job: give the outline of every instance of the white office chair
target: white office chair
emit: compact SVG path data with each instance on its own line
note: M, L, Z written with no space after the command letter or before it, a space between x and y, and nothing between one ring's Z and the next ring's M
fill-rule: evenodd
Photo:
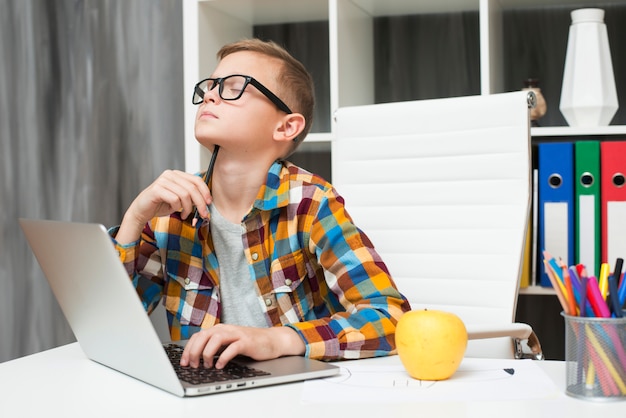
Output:
M529 326L514 321L531 195L531 165L529 119L529 102L535 97L525 92L418 101L340 108L335 115L337 136L332 143L332 180L339 193L345 197L347 209L356 223L370 238L387 265L400 290L409 300L413 309L438 309L456 313L465 322L470 338L466 355L473 357L520 358L527 352L534 358L542 358L539 342Z

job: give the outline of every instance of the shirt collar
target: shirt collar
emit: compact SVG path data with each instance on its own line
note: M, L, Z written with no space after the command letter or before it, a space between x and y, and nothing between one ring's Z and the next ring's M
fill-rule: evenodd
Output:
M289 204L289 171L285 162L280 160L273 163L268 172L266 183L262 185L253 204L255 209L268 211L277 208L284 207Z

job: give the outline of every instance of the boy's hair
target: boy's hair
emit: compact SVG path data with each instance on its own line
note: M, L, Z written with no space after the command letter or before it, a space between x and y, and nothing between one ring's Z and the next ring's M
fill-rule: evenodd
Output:
M267 56L279 59L283 64L280 72L276 76L280 91L276 93L289 107L294 112L301 113L305 119L305 126L289 152L293 152L304 139L308 133L312 125L315 100L313 79L302 63L297 60L285 49L273 41L263 41L259 39L245 39L224 46L218 51L217 56L219 60L235 52L244 51L256 52Z

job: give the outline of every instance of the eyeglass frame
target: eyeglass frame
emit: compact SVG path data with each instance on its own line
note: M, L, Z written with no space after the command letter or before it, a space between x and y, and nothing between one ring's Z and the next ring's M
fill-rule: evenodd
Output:
M215 78L209 77L198 82L194 87L194 92L192 98L192 102L195 106L201 104L204 100L204 96L207 92L212 90L219 84L218 92L220 99L227 101L233 101L241 98L247 86L251 84L271 101L280 110L288 114L292 114L293 113L289 107L277 96L266 87L253 77L251 76L240 74L234 74L223 77ZM224 86L223 82L224 80L234 76L242 77L246 80L238 96L233 98L224 98L222 95ZM213 85L206 92L199 87L202 83L213 80ZM197 94L203 100L196 102L194 99Z

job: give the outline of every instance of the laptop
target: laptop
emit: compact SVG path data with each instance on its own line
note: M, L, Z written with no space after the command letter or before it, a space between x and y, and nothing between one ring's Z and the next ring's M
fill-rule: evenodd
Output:
M235 368L234 377L224 376L225 372L217 372L218 378L211 377L209 368L180 368L177 360L185 342L161 342L121 262L103 225L44 220L18 219L23 231L80 346L89 359L179 396L198 396L337 375L341 369L335 365L299 356L289 356L267 361L256 361L243 357L234 359L229 366ZM208 372L208 377L200 375Z

